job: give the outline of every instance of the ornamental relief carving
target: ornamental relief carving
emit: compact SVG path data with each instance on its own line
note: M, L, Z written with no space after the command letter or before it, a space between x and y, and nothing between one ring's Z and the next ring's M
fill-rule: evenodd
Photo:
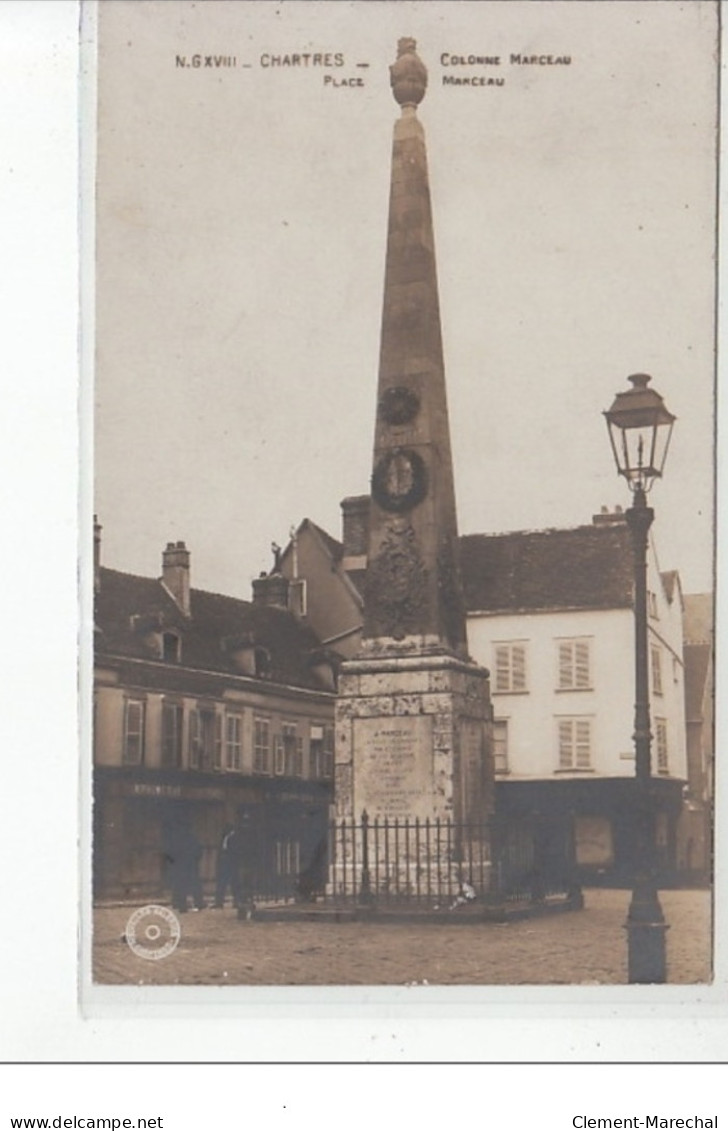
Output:
M374 635L390 636L397 640L424 630L427 608L427 586L428 574L421 557L414 530L409 522L387 524L384 540L377 555L369 566L367 581L367 609L371 624L370 632Z

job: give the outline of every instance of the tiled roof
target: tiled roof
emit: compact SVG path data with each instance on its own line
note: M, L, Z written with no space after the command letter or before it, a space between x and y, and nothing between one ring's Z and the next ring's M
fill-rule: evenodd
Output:
M696 644L712 642L714 632L713 617L713 595L708 592L703 594L685 594L684 599L684 613L683 618L684 638L687 643Z
M317 532L332 557L333 561L339 561L343 555L343 544L337 540L321 527L309 519L304 520Z
M312 629L303 625L286 609L258 604L193 588L190 593L190 618L185 617L160 581L104 568L100 570L100 588L94 605L98 652L150 660L149 644L144 641L150 632L177 632L181 638L182 666L238 674L225 645L226 640L240 638L269 652L270 662L267 680L320 690L309 661L321 644Z
M461 564L467 611L508 611L553 608L610 608L631 606L633 590L633 558L628 528L621 522L572 528L514 532L495 535L469 535L461 537Z

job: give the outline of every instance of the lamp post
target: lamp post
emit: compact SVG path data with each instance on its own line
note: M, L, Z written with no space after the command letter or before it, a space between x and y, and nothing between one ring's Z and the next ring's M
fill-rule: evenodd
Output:
M635 374L628 378L633 388L617 394L611 408L604 413L618 473L626 478L633 495L633 504L625 513L632 540L634 563L635 679L634 741L636 782L635 819L636 864L633 879L633 888L626 926L628 937L628 982L640 984L665 983L666 977L665 939L667 929L656 886L655 815L651 777L651 741L648 669L647 584L647 555L648 535L654 516L654 510L647 505L647 495L656 478L661 478L675 418L665 407L662 397L648 386L651 379L647 374Z

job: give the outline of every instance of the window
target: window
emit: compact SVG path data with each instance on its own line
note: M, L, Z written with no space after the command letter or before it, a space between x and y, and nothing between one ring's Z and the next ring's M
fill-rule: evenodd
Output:
M254 751L253 766L254 772L270 774L270 723L268 719L260 718L254 718Z
M218 771L222 769L223 722L223 717L221 713L215 713L215 734L214 743L213 768Z
M275 849L276 873L283 876L296 876L300 870L300 846L298 841L288 840L275 840Z
M668 773L668 747L667 724L666 720L657 718L655 722L656 755L658 772L663 773Z
M310 729L310 775L314 778L330 778L333 773L334 747L334 728L321 725L312 725Z
M323 741L324 728L320 725L311 725L310 730L309 745L310 773L312 778L319 778L323 777L324 752Z
M503 643L495 646L495 692L523 692L527 690L526 679L526 643Z
M659 647L654 646L650 648L651 657L652 683L653 693L657 695L663 695L663 690L661 660L661 651Z
M569 640L562 640L558 642L558 690L582 690L591 688L590 640L585 638Z
M648 614L652 619L658 619L658 610L656 594L652 591L648 590L647 594Z
M326 778L332 778L334 773L334 731L333 727L324 727L324 755L323 772L322 776Z
M214 708L195 708L190 711L188 727L189 735L189 768L194 769L210 770L213 766L215 757L216 733L216 720Z
M297 751L297 747L296 724L284 723L282 727L283 761L283 772L288 776L292 776L296 773Z
M283 776L285 765L283 737L277 734L274 741L274 774Z
M179 768L182 763L182 739L183 709L181 704L165 701L162 710L162 752L161 762L162 766L170 768Z
M138 699L127 699L125 703L124 722L124 732L123 763L129 765L141 765L144 758L144 731L145 701Z
M560 770L585 770L591 768L591 720L587 718L559 718L558 723L558 764Z
M170 632L164 632L162 639L162 655L165 662L179 662L181 657L181 645L180 638L176 633Z
M493 745L494 767L496 774L508 773L508 724L507 720L494 720L493 729Z
M238 714L226 714L225 737L226 755L225 760L226 770L242 770L242 716Z

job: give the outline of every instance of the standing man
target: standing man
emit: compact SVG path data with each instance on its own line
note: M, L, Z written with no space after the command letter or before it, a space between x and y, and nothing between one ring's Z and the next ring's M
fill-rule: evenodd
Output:
M218 853L215 902L215 908L223 908L228 888L230 888L235 908L241 907L240 858L240 837L234 826L227 824L224 830Z

